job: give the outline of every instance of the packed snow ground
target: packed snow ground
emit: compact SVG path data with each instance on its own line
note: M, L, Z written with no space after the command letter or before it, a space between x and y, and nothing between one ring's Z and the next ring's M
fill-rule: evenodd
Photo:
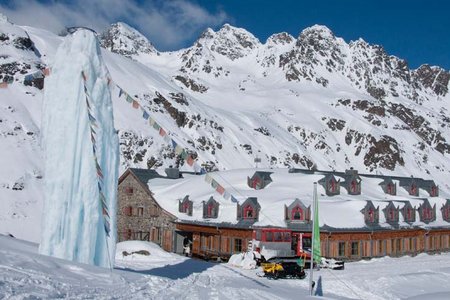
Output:
M301 280L293 279L271 280L257 276L258 270L245 270L225 264L220 264L191 259L165 252L155 245L150 243L137 242L118 244L116 258L116 268L112 271L97 267L39 255L35 244L0 235L0 299L46 299L50 298L89 299L282 299L308 299L308 278ZM315 279L321 278L321 289L325 297L335 299L447 299L450 292L450 253L438 255L420 255L416 257L388 258L377 259L346 264L345 270L341 271L322 270L315 272ZM150 256L134 254L123 257L122 251L132 252L139 250L149 250Z

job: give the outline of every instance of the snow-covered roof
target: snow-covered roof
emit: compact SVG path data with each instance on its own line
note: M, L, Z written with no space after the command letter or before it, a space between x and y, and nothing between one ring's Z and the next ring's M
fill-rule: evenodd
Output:
M256 197L261 209L259 213L259 219L252 226L271 226L286 227L285 214L285 205L289 206L297 197L306 206L312 205L313 185L325 176L327 172L291 172L287 169L239 169L235 170L213 172L205 175L198 175L184 174L184 178L176 179L156 178L149 180L148 185L161 207L173 214L181 221L186 222L240 224L236 217L237 205L231 199L234 197L240 205L249 197ZM396 196L385 194L380 184L385 179L381 177L367 176L360 174L362 187L360 195L349 195L346 189L341 189L339 195L327 196L323 186L317 185L319 201L319 224L325 228L348 229L362 229L367 228L362 211L368 201L372 201L375 207L379 207L380 211L377 228L394 228L393 225L388 224L382 211L392 200L396 207L402 208L408 200L417 209L428 198L432 206L436 203L437 209L446 203L446 199L442 197L428 197L428 193L421 189L418 197L410 196L404 188L399 188ZM270 171L273 182L265 188L260 190L253 189L248 186L246 179L253 175L257 171ZM449 223L443 220L439 210L436 214L436 220L427 224L421 222L417 212L416 222L412 224L406 222L400 213L398 227L450 227ZM218 219L203 219L203 201L207 201L212 195L220 205ZM178 211L178 201L187 195L193 202L193 210L192 217ZM226 194L219 193L208 181L208 176L224 188ZM343 173L335 172L336 179L343 181ZM447 195L447 191L440 191L441 196ZM392 181L398 184L398 177ZM232 194L231 198L226 193Z

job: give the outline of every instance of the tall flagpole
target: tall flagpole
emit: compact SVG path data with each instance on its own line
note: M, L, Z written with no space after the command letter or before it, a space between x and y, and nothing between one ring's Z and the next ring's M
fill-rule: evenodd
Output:
M314 226L316 221L314 217L312 219L312 228L311 230L312 234L311 239L311 250L310 267L309 286L309 290L311 297L313 294L313 286L312 288L313 280L313 275L314 255L314 239L315 241L314 234ZM314 182L313 199L313 210L312 215L314 216L316 215L317 203L317 182Z

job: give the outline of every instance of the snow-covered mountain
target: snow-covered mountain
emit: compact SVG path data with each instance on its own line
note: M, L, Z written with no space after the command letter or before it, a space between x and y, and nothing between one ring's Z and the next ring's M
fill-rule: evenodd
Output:
M191 47L172 52L160 52L138 31L123 23L116 23L99 35L105 61L114 82L147 111L177 144L196 153L198 163L208 170L255 167L254 158L261 158L260 167L293 167L343 170L353 167L363 173L372 172L432 178L444 189L450 189L444 178L449 174L450 159L449 72L439 67L424 65L414 70L410 69L406 61L388 54L381 46L369 44L361 39L349 43L337 37L326 27L317 25L303 30L297 38L285 33L274 34L263 43L246 30L226 24L218 32L208 28ZM0 89L0 160L3 167L0 175L1 203L5 207L0 214L1 231L16 231L17 222L38 223L37 211L42 200L40 185L42 174L41 151L39 147L41 108L43 93L36 79L29 87L23 84L25 76L51 65L57 47L64 38L36 28L13 25L4 18L0 21L0 81L14 79L7 87ZM134 109L123 94L119 98L119 89L113 83L115 125L118 130L121 144L121 172L128 166L147 167L161 167L176 165L186 170L192 170L159 133L150 126L140 110ZM36 234L21 233L26 239L37 240ZM18 184L22 189L13 189Z

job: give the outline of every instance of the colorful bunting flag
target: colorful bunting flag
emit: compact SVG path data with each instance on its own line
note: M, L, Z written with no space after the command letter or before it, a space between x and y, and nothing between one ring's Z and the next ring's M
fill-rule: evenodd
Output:
M184 161L186 159L188 154L187 153L185 149L183 149L181 153L181 157Z
M145 111L143 111L143 118L146 120L148 120L149 116L149 114Z
M133 103L133 98L127 94L126 95L126 101L129 103Z
M154 127L152 126L157 122L151 117L149 117L149 122L150 126Z
M229 199L231 195L228 191L225 190L224 195L223 193L223 197L226 199Z
M219 183L216 189L217 192L222 195L225 191L225 190Z
M181 154L183 150L183 148L179 145L178 144L175 148L175 153L177 154Z
M172 146L174 149L175 149L177 145L177 144L173 139L171 140Z
M164 141L167 143L171 143L171 139L169 135L168 134L164 136Z
M159 131L159 135L164 137L165 135L166 137L166 131L161 127Z
M233 195L229 196L231 197L231 201L234 203L238 203L238 201Z
M191 166L194 164L194 160L191 155L188 155L187 160L186 160L188 165Z
M136 109L138 109L140 107L139 103L135 100L133 100L132 103L132 107Z
M211 185L215 190L219 184L218 183L218 182L213 179L212 178Z
M123 92L123 90L119 87L118 86L119 90L119 94L118 97L120 98L122 96Z
M211 184L212 180L212 178L210 174L206 174L205 177L205 181L210 184Z
M155 122L153 125L153 128L157 130L159 130L161 128L159 124Z

